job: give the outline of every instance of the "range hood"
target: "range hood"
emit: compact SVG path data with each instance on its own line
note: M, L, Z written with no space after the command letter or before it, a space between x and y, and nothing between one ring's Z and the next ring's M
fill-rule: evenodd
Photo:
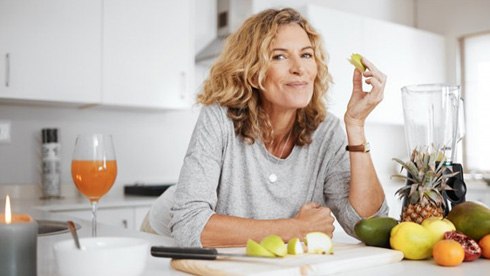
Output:
M227 37L231 32L239 26L246 17L252 13L252 1L234 0L217 0L217 37L214 39L195 56L195 62L199 64L211 64L222 51Z

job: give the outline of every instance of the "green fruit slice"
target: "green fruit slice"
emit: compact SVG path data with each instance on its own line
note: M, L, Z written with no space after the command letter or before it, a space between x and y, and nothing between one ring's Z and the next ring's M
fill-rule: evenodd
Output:
M275 257L275 255L271 252L262 246L258 243L253 240L249 239L247 242L246 251L246 255L250 256L269 257Z
M360 72L364 72L366 69L365 65L362 62L362 55L361 55L357 53L353 53L350 58L349 61L349 62L357 68Z
M390 235L392 228L398 224L398 221L393 218L389 217L380 217L374 217L363 219L356 223L354 230L357 237L368 246L373 246L377 247L390 248Z
M304 249L303 245L299 239L300 238L293 238L288 241L287 249L287 253L291 255L299 255L304 254Z
M282 238L277 235L268 235L261 241L260 245L264 248L276 255L282 257L286 255L287 253L287 247Z
M322 232L312 232L307 234L305 240L307 247L307 253L319 254L323 254L327 253L332 254L333 252L333 244L331 238L326 234Z

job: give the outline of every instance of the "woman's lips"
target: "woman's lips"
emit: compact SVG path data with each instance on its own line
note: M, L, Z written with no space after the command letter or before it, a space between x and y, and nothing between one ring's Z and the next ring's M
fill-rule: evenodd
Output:
M307 83L309 82L301 81L293 81L295 82L290 82L286 83L287 86L296 87L303 87L309 84Z

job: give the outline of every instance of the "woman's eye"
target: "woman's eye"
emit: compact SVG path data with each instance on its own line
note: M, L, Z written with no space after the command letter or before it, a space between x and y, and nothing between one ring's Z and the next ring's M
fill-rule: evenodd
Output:
M305 58L309 59L313 57L313 54L309 53L305 53L301 56L304 58Z
M282 54L277 54L279 55L275 55L271 58L274 60L283 60L287 58Z

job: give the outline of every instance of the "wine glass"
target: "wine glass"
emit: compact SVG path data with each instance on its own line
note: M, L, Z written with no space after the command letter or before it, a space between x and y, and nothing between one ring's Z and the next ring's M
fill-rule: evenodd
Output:
M97 223L96 218L97 204L100 198L108 192L114 183L117 173L117 166L114 148L111 135L97 134L84 134L77 136L72 160L71 169L72 177L75 184L80 193L87 197L90 202L92 209L92 236L97 237Z

